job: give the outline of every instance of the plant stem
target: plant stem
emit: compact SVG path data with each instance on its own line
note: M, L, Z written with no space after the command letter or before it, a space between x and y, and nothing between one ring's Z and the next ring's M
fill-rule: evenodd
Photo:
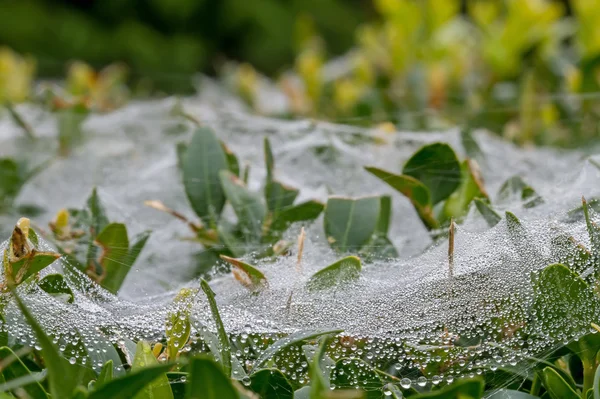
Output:
M583 384L582 397L586 395L587 391L593 387L596 368L595 362L583 361Z
M539 392L541 387L541 380L537 372L534 376L532 383L531 389L530 390L530 394L534 396L539 396Z

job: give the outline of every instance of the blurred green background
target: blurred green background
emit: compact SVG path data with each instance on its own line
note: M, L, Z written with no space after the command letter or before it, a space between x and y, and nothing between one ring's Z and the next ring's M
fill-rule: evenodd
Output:
M397 129L423 131L460 126L466 129L485 128L519 144L579 146L600 138L600 0L113 0L0 0L0 97L17 103L31 98L29 87L33 78L64 77L70 60L80 60L92 65L68 69L67 85L71 94L93 100L97 109L109 110L124 102L113 100L125 91L118 84L125 80L136 96L146 96L150 93L180 93L193 90L193 77L196 71L216 75L257 113L271 113L258 100L262 82L260 74L270 76L287 97L286 109L278 117L311 117L368 126L386 122ZM118 68L98 73L94 72L116 61L127 64L126 80ZM345 60L332 69L328 62L343 54ZM7 49L30 56L22 60Z
M66 60L82 59L97 68L114 61L126 61L134 76L147 77L166 91L178 91L188 87L189 75L197 71L214 72L223 58L246 61L265 73L274 74L290 67L295 53L294 38L295 22L300 15L310 15L320 33L326 41L331 54L340 54L352 45L355 29L362 22L373 17L374 13L371 1L363 0L1 0L0 5L0 43L9 46L17 52L31 54L37 59L37 71L40 76L64 76Z

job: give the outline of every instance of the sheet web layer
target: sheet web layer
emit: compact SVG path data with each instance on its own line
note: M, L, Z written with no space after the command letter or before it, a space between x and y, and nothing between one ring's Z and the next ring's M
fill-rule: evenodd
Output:
M463 160L466 155L459 130L433 133L391 132L310 121L284 121L247 114L228 98L213 94L184 100L183 107L204 125L212 128L250 170L249 188L260 189L265 175L262 140L266 135L271 141L277 165L277 178L300 189L300 199L326 200L329 194L352 196L388 194L392 197L392 220L389 236L400 257L364 263L359 280L316 293L304 289L310 276L340 258L330 247L324 233L322 217L306 227L301 268L295 246L288 255L267 262L250 255L244 258L264 272L270 286L258 294L249 292L221 265L210 277L225 327L231 335L236 359L248 372L269 342L283 335L305 330L342 330L327 353L334 360L346 358L357 360L355 382L360 387L364 363L395 376L401 385L436 383L500 368L528 367L530 359L589 332L591 324L600 320L596 296L579 293L579 282L595 274L593 260L578 275L542 273L550 263L575 263L578 254L572 246L556 244L566 236L588 248L592 248L582 211L569 212L581 205L581 196L591 199L600 195L600 171L584 153L518 148L482 131L474 135L482 151L480 165L485 185L503 220L490 229L474 206L454 233L452 266L449 262L447 236L435 237L423 225L408 199L365 171L365 164L399 172L404 162L422 145L438 141L449 143ZM192 123L171 114L175 99L133 103L109 115L91 117L84 125L89 138L67 158L53 159L45 170L26 185L16 203L43 209L33 220L42 231L59 208L82 206L92 187L96 186L112 220L124 221L133 233L152 229L152 236L117 298L93 284L84 274L73 271L67 281L76 295L73 304L60 303L32 284L19 289L37 317L69 359L97 370L111 354L110 343L132 350L137 339L163 340L167 315L174 309L173 298L182 287L198 288L196 257L203 247L184 238L190 234L183 223L142 204L147 200L159 200L193 219L177 166L176 143L188 140L195 129ZM50 117L32 112L32 121L41 137L35 145L19 138L18 127L2 120L1 155L27 154L30 159L44 160L53 144L54 124ZM216 331L206 298L201 291L192 298L193 334L185 349L208 349L205 334ZM518 197L495 201L502 183L519 174L544 200L531 208ZM293 346L271 359L295 381L306 381L308 365L302 347ZM13 304L7 305L5 328L12 339L36 347L34 336ZM74 269L63 259L44 271L42 275ZM12 215L2 217L2 233L7 238L15 221ZM294 243L300 232L299 224L286 231L286 238ZM576 302L556 296L574 289ZM94 358L84 355L84 348L97 348ZM517 224L503 213L508 210L518 217ZM259 249L245 243L246 250Z

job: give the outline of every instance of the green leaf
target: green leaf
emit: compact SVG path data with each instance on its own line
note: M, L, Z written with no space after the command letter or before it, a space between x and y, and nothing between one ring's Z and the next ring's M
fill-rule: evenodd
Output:
M229 169L226 156L217 137L211 129L202 126L196 130L188 147L183 155L182 163L183 181L186 194L194 211L205 224L215 224L225 204L225 197L218 172Z
M335 387L336 390L343 389L353 389L357 386L356 379L359 388L366 392L365 398L370 399L378 399L382 397L382 386L384 385L379 375L370 365L359 359L344 358L337 361L333 370L331 370L331 382Z
M218 364L207 358L193 358L190 363L190 382L188 383L186 399L238 399L240 396L229 379L218 366Z
M162 398L166 399L173 398L173 396L165 369L165 372L161 373L152 380L148 381L142 389L135 395L134 399L145 399ZM132 366L132 372L138 371L142 371L146 368L160 365L158 361L155 357L149 343L141 340L138 341L135 355Z
M93 241L99 233L109 224L108 218L106 216L106 212L97 193L97 189L94 187L90 196L87 201L87 210L80 211L71 212L70 215L77 221L74 223L85 225L85 230L89 230L90 234L86 257L81 263L85 269L90 261L94 262L97 258L98 248Z
M600 399L600 367L597 367L594 375L593 386L593 399Z
M310 371L311 375L315 372L319 372L322 378L321 384L328 389L330 386L330 370L335 367L335 361L328 356L324 352L326 351L321 352L323 341L320 346L308 345L303 345L302 348L308 363L319 368L315 370L311 369ZM314 380L314 374L311 378L311 380ZM320 357L317 362L317 356L321 356Z
M270 210L275 216L281 209L292 206L299 192L297 189L282 184L282 183L275 181L274 163L274 159L270 143L266 136L264 140L265 167L267 172L265 190L265 197L268 210Z
M224 244L226 248L232 255L236 257L240 257L245 254L246 250L239 234L236 230L236 226L228 221L224 217L219 221L218 228L218 236L220 241ZM218 264L218 256L217 258L214 264ZM218 251L218 247L214 249L219 252L226 252L224 251Z
M108 360L103 366L99 375L96 381L95 388L97 389L102 385L107 383L113 379L113 360Z
M96 365L105 365L109 360L114 367L112 372L115 378L125 375L125 369L123 368L121 358L114 345L101 333L95 330L82 332L78 330L81 338L85 335L86 339L81 341L87 356L91 364Z
M389 396L393 399L403 399L404 397L401 390L395 385L391 383L389 383L384 386L384 391L388 391L390 394Z
M15 353L9 347L0 347L0 358L3 364L9 363L3 367L1 374L5 382L10 382L18 378L28 376L33 374ZM35 379L31 383L22 385L22 389L32 398L50 398L40 382ZM14 358L14 361L8 363L8 358Z
M220 255L220 258L231 264L234 268L232 271L236 280L242 284L243 286L251 291L256 292L261 290L268 286L267 280L264 274L254 266L240 260L222 255Z
M487 399L539 399L538 396L531 395L531 394L515 390L505 389L499 389L495 391L489 396L487 396Z
M422 183L410 176L402 175L397 175L375 167L365 167L366 170L380 179L405 196L409 199L423 222L428 229L434 229L440 226L433 213L433 208L429 189Z
M112 380L103 384L98 388L91 392L87 399L125 399L138 398L140 394L145 395L143 389L157 380L162 380L162 376L166 378L166 372L174 365L170 364L161 364L156 366L149 366L130 372L126 376ZM166 394L165 399L172 398L172 393L168 394L165 389L164 393ZM164 397L162 396L155 396L156 399ZM170 390L170 386L168 384L166 387ZM141 396L147 398L149 396Z
M96 235L106 227L109 223L104 206L103 206L97 193L97 189L94 187L90 196L87 201L87 206L91 216L91 227L95 233L92 234Z
M475 198L474 201L476 207L485 220L489 227L493 227L501 220L501 216L496 212L485 202L479 198Z
M485 190L478 166L474 161L467 159L461 165L461 182L457 190L453 192L444 204L444 214L447 219L454 218L459 219L465 216L469 210L469 206L475 198L488 198L488 194Z
M584 211L583 205L572 209L567 212L568 217L567 220L569 222L574 222L578 221L583 220L585 216ZM600 213L600 199L594 197L585 201L587 208L595 211L593 212Z
M330 370L325 363L327 345L331 341L331 336L325 334L318 348L310 362L309 374L311 383L309 390L309 395L310 399L320 399L325 397L330 387ZM334 364L330 364L330 366L334 366Z
M59 254L51 252L39 252L34 249L24 258L11 264L12 270L12 279L18 284L26 280L31 276L39 272L47 267L60 258Z
M294 391L290 383L283 373L277 369L263 369L258 371L250 376L251 380L250 389L254 392L260 395L261 398L286 399L293 399L294 395Z
M43 381L46 377L47 372L44 370L40 372L33 372L0 384L0 398L2 398L1 394L2 395L7 391L15 390L18 392L28 392L22 388L25 386L30 386L37 383L38 384ZM40 394L39 398L45 398L50 397L45 394L41 395ZM14 398L14 396L10 395L9 398Z
M209 331L209 329L204 326L197 330L197 331L200 336L204 342L208 347L211 354L216 362L222 365L222 354L219 348L220 344L219 339L215 334ZM237 380L241 380L248 375L236 356L232 354L231 358L232 362L232 378Z
M267 184L273 182L274 178L274 159L271 146L268 137L265 137L263 142L266 173Z
M182 288L174 299L172 309L169 310L167 317L166 329L165 329L167 341L167 351L169 360L174 361L179 351L185 346L189 339L191 331L190 313L191 311L191 302L195 296L196 290L186 288Z
M380 210L377 225L375 230L376 234L386 235L388 234L391 220L392 210L391 197L387 195L379 196L380 202Z
M292 334L280 339L271 345L258 357L254 363L253 369L258 370L270 359L278 352L288 347L302 342L307 340L311 340L327 334L339 334L343 330L310 330L306 331L302 331Z
M73 303L74 299L74 296L72 291L65 281L63 276L60 274L50 274L41 279L38 285L41 289L50 295L55 297L60 300L66 303Z
M589 330L590 323L600 319L600 304L588 284L563 264L552 264L532 276L532 284L534 295L533 311L534 319L531 324L534 332L557 339Z
M237 157L228 147L224 142L220 141L220 143L226 158L228 166L228 169L234 174L239 177L240 175L240 168L239 161Z
M276 181L272 181L265 186L265 197L268 210L277 215L282 210L288 207L292 206L299 193L299 190Z
M590 240L593 255L594 259L594 265L596 278L600 277L600 227L591 219L589 211L589 206L586 200L582 197L582 205L588 233Z
M362 268L360 258L353 256L349 256L335 262L311 276L306 284L306 288L310 291L316 291L339 286L339 285L358 279Z
M262 225L267 213L266 207L261 196L248 190L244 184L237 176L226 170L220 171L221 184L227 198L234 210L238 219L238 223L247 237L254 239L262 236Z
M570 269L581 275L591 264L592 254L582 244L577 242L573 237L566 234L559 234L559 235L551 239L551 247L552 259L569 266Z
M382 259L397 258L399 255L396 249L390 239L386 236L376 235L363 249L359 254L368 261L375 259Z
M277 214L270 225L270 230L274 232L280 232L286 230L292 223L307 221L311 221L317 218L324 209L325 205L317 201L312 200L297 205L286 208L277 213Z
M93 385L92 381L89 385L88 383L88 387L87 391L83 386L78 386L74 391L73 395L71 399L87 399L88 397L88 393L90 386L91 383L93 387Z
M477 160L478 164L484 162L484 155L479 145L473 136L472 128L469 125L461 130L461 143L466 153L469 158Z
M39 239L37 234L34 229L30 227L29 229L28 236L29 239L35 248L39 248Z
M127 266L131 269L147 242L150 237L151 233L150 231L146 231L141 233L134 238L133 243L130 248L126 261Z
M377 225L373 236L368 245L364 246L360 253L365 259L370 260L374 258L398 258L398 253L391 241L387 236L389 229L391 218L392 207L391 206L391 198L386 195L380 197L380 212Z
M356 199L337 197L329 197L325 211L324 222L324 226L326 235L331 247L341 252L357 252L365 244L370 240L377 226L380 210L380 201L379 197L368 197Z
M433 143L422 147L407 161L403 168L403 174L414 178L426 186L431 194L431 200L434 205L447 198L454 192L461 182L461 167L453 150L448 144L442 143Z
M130 269L127 260L129 253L129 243L126 226L120 223L111 223L105 227L95 239L96 244L102 247L103 252L100 256L99 264L101 265L103 272L102 286L114 294L118 292L126 276Z
M506 203L516 198L522 201L525 208L530 208L543 203L543 199L519 176L513 176L503 183L498 194L498 201L501 202Z
M411 396L411 398L418 399L479 399L483 397L484 383L479 377L475 379L469 379L459 380L454 383L439 390L415 396Z
M74 389L80 382L80 375L77 370L78 366L70 364L68 360L62 357L56 345L52 342L32 315L17 293L13 290L13 295L16 302L23 315L34 332L37 340L42 349L41 351L48 373L48 381L50 389L50 394L55 398L69 398Z
M579 399L580 397L566 381L551 367L544 368L542 373L543 377L544 385L547 391L552 399Z
M529 263L536 262L541 267L542 262L547 264L546 258L542 255L536 245L534 245L526 229L516 215L511 212L507 211L505 213L505 220L510 240L517 252L519 256L521 256L523 260Z
M231 377L232 366L231 363L231 345L220 316L214 293L207 282L203 279L201 279L201 288L207 297L213 318L217 329L220 347L219 351L221 354L221 363L223 367L223 370L228 378Z

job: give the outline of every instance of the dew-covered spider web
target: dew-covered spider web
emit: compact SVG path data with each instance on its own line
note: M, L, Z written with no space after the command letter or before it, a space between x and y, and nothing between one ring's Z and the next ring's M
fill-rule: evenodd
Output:
M483 153L479 162L486 188L501 215L509 209L522 223L512 230L504 218L491 229L474 207L455 231L453 269L450 276L447 238L435 241L419 219L409 200L366 172L363 166L372 165L395 172L423 144L439 141L450 143L461 160L467 156L458 129L434 133L382 131L308 120L288 121L255 116L207 82L200 95L181 100L186 112L214 130L250 169L249 188L260 191L265 174L262 139L269 136L275 154L277 179L300 189L300 199L326 200L329 194L356 196L390 194L393 200L393 217L389 236L401 257L365 263L359 281L315 294L303 289L310 275L340 258L326 241L322 218L307 227L301 266L295 249L273 262L245 257L265 273L270 288L253 295L220 266L210 279L226 330L231 334L235 355L247 372L273 336L305 330L343 329L328 354L334 359L357 358L395 377L401 386L446 383L464 375L475 375L499 368L527 368L530 360L590 331L590 323L600 321L597 303L561 303L582 317L557 319L551 301L534 304L534 273L551 264L577 255L556 251L556 237L570 236L587 248L591 247L582 212L568 212L580 206L582 195L589 199L600 196L600 169L593 163L593 152L519 148L481 130L473 134ZM97 370L110 355L106 348L108 341L133 352L135 340L163 340L166 318L175 295L183 287L198 288L196 257L203 247L186 239L192 234L182 222L142 204L147 200L159 200L194 220L177 167L176 143L189 140L194 128L191 122L171 114L175 98L135 102L109 114L92 116L85 122L86 140L68 157L55 159L55 120L37 108L25 106L22 111L40 137L34 144L22 137L18 127L6 118L0 120L0 156L22 156L37 164L52 158L44 171L27 183L17 199L17 205L42 208L31 221L42 233L60 208L80 208L95 185L112 221L126 222L131 234L152 229L152 236L117 297L94 285L83 273L67 273L76 298L73 304L59 302L34 286L20 288L34 314L71 361ZM185 350L201 348L205 331L216 331L206 298L201 292L192 299L193 335ZM496 195L504 180L519 174L543 199L543 203L528 208L519 197L498 199ZM308 365L300 346L274 357L275 364L295 381L306 382ZM36 346L34 335L13 304L7 307L5 328L14 341ZM18 215L4 215L0 221L2 236L8 238ZM70 266L61 259L42 273L64 272ZM96 348L97 356L90 360L76 348L83 342L87 349ZM294 226L285 234L294 242L301 226ZM551 317L548 326L540 321Z

